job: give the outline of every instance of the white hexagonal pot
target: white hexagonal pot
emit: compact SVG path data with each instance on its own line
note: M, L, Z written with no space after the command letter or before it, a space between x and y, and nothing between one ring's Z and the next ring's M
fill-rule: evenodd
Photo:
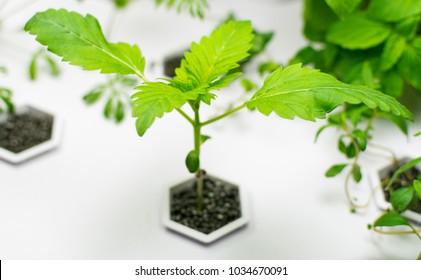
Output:
M18 164L51 150L57 147L60 143L60 139L63 123L61 119L56 115L52 113L42 110L33 107L28 105L23 106L18 106L15 110L15 114L21 114L30 111L34 114L47 114L53 117L52 131L50 139L17 153L15 153L4 148L0 147L0 158L6 161L14 164ZM0 119L0 122L4 122L7 116L3 115Z
M167 228L183 235L189 237L202 243L207 244L211 243L246 225L249 221L249 214L248 203L245 195L243 190L236 185L220 179L209 175L205 175L211 178L216 179L226 184L234 186L238 188L240 202L241 216L235 220L230 222L224 226L208 234L203 233L192 228L186 226L175 221L171 220L170 214L171 194L175 191L187 188L186 183L194 179L187 180L179 184L173 186L168 189L165 196L163 211L163 223Z
M391 203L386 200L383 190L380 185L381 181L381 177L395 167L391 164L390 164L378 170L374 170L370 175L370 179L371 185L375 188L374 197L376 203L381 210L386 210L391 208ZM411 210L407 210L400 214L409 220L416 222L421 224L421 214ZM408 157L404 157L399 160L400 164L407 162L412 158ZM421 171L421 163L415 166Z

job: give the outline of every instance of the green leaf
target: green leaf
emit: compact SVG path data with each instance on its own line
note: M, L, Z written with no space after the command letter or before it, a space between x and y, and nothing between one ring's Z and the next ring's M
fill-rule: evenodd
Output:
M272 39L274 34L273 32L260 32L256 30L254 30L253 35L254 33L254 38L252 42L252 47L249 52L250 54L251 55L241 62L243 64L249 61L253 58L262 53L266 48L269 43Z
M325 39L325 35L328 29L332 23L338 20L338 18L331 8L327 5L325 1L315 0L304 0L304 35L310 40L323 42Z
M403 20L397 23L395 27L396 32L405 37L408 38L412 39L416 34L418 26L418 24L420 20L420 13L416 15L411 17L406 18Z
M380 67L382 71L386 71L393 67L398 61L402 54L405 48L406 43L406 39L403 37L395 33L393 33L387 40L385 44L385 46L381 55L381 62Z
M177 12L186 11L188 11L192 16L196 16L203 19L204 17L204 13L208 6L207 0L155 0L156 5L165 5L169 8L175 8Z
M421 74L421 37L416 37L413 41L406 45L406 47L398 64L398 70L407 82L417 89L421 89L421 78L420 80Z
M401 96L404 88L404 81L402 77L393 69L386 72L382 72L380 80L381 84L381 88L383 92L395 98L397 98Z
M346 145L345 144L343 140L343 137L340 137L338 140L338 150L342 153L346 155L347 155L347 150L348 150Z
M258 73L259 71L260 76L262 76L267 73L271 73L275 71L276 70L281 67L281 65L272 61L269 62L261 63L258 68Z
M296 116L305 120L309 120L313 121L317 118L325 118L327 113L331 112L336 107L346 102L352 104L356 104L363 103L370 108L378 108L383 111L390 111L396 115L411 119L413 118L411 113L402 105L393 98L373 89L362 86L344 84L328 74L322 73L315 69L301 68L300 64L288 66L284 69L279 69L274 72L265 79L264 84L246 104L249 109L257 108L263 115L268 115L273 112L283 118L292 119Z
M29 74L30 78L32 81L36 80L37 76L37 55L33 56L30 62L29 69Z
M356 183L357 181L357 183L361 181L362 177L361 169L359 165L355 165L353 168L352 173L353 178Z
M389 26L369 19L363 14L353 14L343 21L339 21L332 25L327 34L326 39L328 42L339 45L344 48L352 50L359 49L367 49L378 45L385 41L389 35L391 30Z
M125 116L124 103L120 100L118 100L115 113L115 120L118 124L119 123L123 120Z
M113 98L109 98L105 105L103 112L104 116L108 119L110 119L114 113L114 102Z
M367 108L367 106L360 104L362 105L349 106L347 107L346 114L349 119L354 126L358 126L357 125L362 119L365 115L371 112L370 108Z
M327 124L322 126L317 130L314 141L315 143L318 139L321 133L326 129L330 127L332 127L335 125L331 124Z
M381 227L386 226L384 227L403 226L407 226L411 227L408 221L400 215L397 213L393 212L389 212L384 214L375 221L374 226L375 227Z
M326 2L338 16L342 19L346 18L349 15L354 11L356 7L360 4L362 0L326 0Z
M367 145L367 136L366 132L358 129L357 129L353 131L354 140L355 139L361 151L363 151L366 149Z
M190 91L200 89L205 92L211 89L219 89L221 85L220 80L224 78L231 70L239 67L239 62L248 56L248 52L252 46L251 42L253 39L253 30L249 21L230 21L222 25L213 31L210 37L203 37L198 45L197 43L191 43L190 52L185 52L185 57L182 61L180 67L176 69L176 75L173 80L172 84L183 91ZM228 83L224 81L223 85L226 86Z
M195 150L191 150L193 151L190 151L186 158L185 163L190 173L194 173L199 170L200 162L199 155Z
M207 140L211 139L211 136L205 135L201 135L201 144L204 144Z
M416 137L421 135L421 131L416 133L413 135Z
M328 177L333 177L341 173L346 166L348 166L348 164L337 164L332 166L326 171L325 176Z
M346 148L346 152L345 153L348 159L349 158L353 158L355 157L357 153L355 145L351 142L351 144L350 142Z
M46 62L49 67L49 71L51 76L55 77L59 76L61 72L59 67L55 60L47 54L45 54L44 57Z
M314 48L310 46L306 46L298 51L294 57L288 62L288 66L289 65L300 63L304 65L307 65L315 62L317 57L318 53Z
M403 133L406 135L408 135L408 126L406 122L403 118L395 116L391 114L382 112L378 112L378 116L386 118L395 124L401 131Z
M417 260L421 260L421 251L419 255L417 258Z
M413 185L413 187L415 191L418 196L418 200L419 198L421 201L421 182L418 180L414 180Z
M149 82L137 87L139 91L132 95L132 102L133 108L132 115L137 118L136 122L136 126L139 136L143 136L148 128L151 126L157 117L161 118L166 113L170 112L175 108L180 108L189 100L195 100L198 96L199 92L195 91L189 92L183 92L179 89L171 85L160 82Z
M248 79L244 79L246 78L242 79L241 80L241 84L244 89L246 92L250 92L258 87L257 84L252 81Z
M140 50L136 45L131 46L125 43L108 43L103 34L99 23L96 18L88 14L84 17L76 12L70 12L64 9L56 10L50 9L44 12L39 12L30 19L25 26L25 30L31 34L36 35L36 40L42 44L48 46L48 50L62 57L63 61L67 61L74 65L81 66L86 70L101 70L101 73L107 74L112 73L123 74L136 74L142 76L144 70L145 62Z
M403 165L397 170L394 173L388 184L385 188L385 189L389 189L391 185L395 182L399 175L415 166L419 163L421 162L421 157L418 157L407 162Z
M87 105L91 105L97 102L102 95L103 93L104 92L100 89L96 89L89 92L83 96L83 100Z
M410 187L402 187L402 188L392 191L390 200L394 209L399 212L401 212L407 210L415 195L414 188Z
M417 0L391 0L387 1L383 0L371 0L367 11L369 16L376 19L387 22L394 22L399 21L410 16L417 14L421 12L421 1Z
M132 1L128 0L113 0L114 3L116 7L121 9L127 7L127 5Z

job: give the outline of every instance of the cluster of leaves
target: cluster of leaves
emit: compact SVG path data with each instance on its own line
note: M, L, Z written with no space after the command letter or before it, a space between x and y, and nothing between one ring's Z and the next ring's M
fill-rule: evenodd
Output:
M383 191L389 194L389 200L391 204L391 208L386 211L371 225L368 227L383 234L382 227L391 227L402 226L411 228L409 232L398 232L401 233L414 233L421 241L420 230L416 230L412 224L401 214L407 210L420 211L421 207L421 176L417 167L421 161L421 157L411 160L401 165L397 163L398 168L393 173L392 177L384 180L381 185ZM421 255L420 253L419 259L421 259Z
M227 87L236 78L243 74L239 71L231 71L239 68L239 63L249 56L254 36L251 23L247 21L230 21L220 26L208 36L203 38L197 43L192 43L173 79L150 81L144 76L145 60L138 46L125 43L112 43L107 41L97 20L91 15L83 16L75 12L69 12L63 9L59 10L49 10L35 14L26 24L25 30L36 36L37 41L47 46L49 50L73 65L81 66L86 70L99 70L104 74L137 75L141 82L132 98L132 114L136 119L136 127L139 135L143 136L156 119L175 110L183 116L194 128L194 149L187 154L186 163L190 172L196 172L201 179L200 146L210 137L202 135L202 128L245 108L258 111L265 115L275 113L282 118L291 119L298 118L313 121L317 118L323 118L336 107L345 103L354 104L364 103L369 108L374 108L407 118L412 119L411 113L395 99L374 89L358 85L351 85L341 82L332 76L313 69L302 68L300 64L291 65L285 68L280 67L267 76L262 87L256 89L252 97L234 108L216 117L203 121L200 117L200 108L204 105L210 105L217 96L216 92L222 88ZM193 117L185 112L185 105L192 111ZM201 188L199 178L198 193Z
M129 94L132 90L138 83L138 80L134 78L126 76L114 75L105 83L97 85L91 90L83 96L83 101L88 105L92 105L97 103L101 100L104 100L104 105L103 114L107 119L115 121L117 123L124 121L126 108L131 108L130 99Z
M173 7L179 12L186 10L193 16L196 16L200 18L204 18L205 11L208 7L208 3L207 0L155 0L155 3L160 6L161 5L165 5L169 8L173 8Z
M364 85L374 89L378 89L392 97L399 98L405 93L405 88L412 87L416 90L421 90L421 34L420 30L421 2L417 0L398 0L394 1L372 0L305 0L304 23L305 21L304 34L308 39L322 47L316 48L312 44L300 50L289 63L299 62L316 67L335 76L346 83ZM376 118L386 118L395 124L403 134L408 135L408 128L404 119L363 105L344 106L341 111L329 117L328 123L319 129L315 138L328 127L336 127L340 132L337 149L352 161L348 163L335 164L326 171L326 177L334 177L346 169L345 191L352 210L361 207L366 207L368 203L361 205L355 204L349 192L349 182L352 177L357 184L362 178L361 168L358 162L360 154L370 145L373 134L373 124ZM401 188L394 190L389 187L402 174L406 172L421 160L415 159L404 165L396 171L386 187L390 192L392 209L376 220L372 227L377 231L381 227L410 226L411 232L421 238L414 227L400 214L414 204L420 204L421 185L420 178L414 178Z
M322 47L316 48L311 44L299 51L290 63L300 62L306 65L311 65L328 73L349 84L362 85L379 90L393 97L398 98L403 94L405 82L420 90L419 80L413 77L420 76L421 62L421 54L419 30L419 23L421 12L421 2L416 0L406 0L388 1L386 5L383 0L305 0L304 13L304 35L311 41ZM344 170L348 170L345 181L345 186L348 199L352 209L358 207L349 195L348 182L352 178L358 183L362 177L361 168L358 162L360 154L367 148L373 135L373 123L378 118L386 118L395 124L403 134L408 135L408 128L404 119L363 105L356 106L344 106L340 112L330 117L327 124L319 129L315 138L328 127L335 127L341 132L338 141L338 150L353 161L347 163L335 164L324 174L328 177L336 176Z
M42 49L40 49L33 54L30 61L29 68L29 76L31 80L35 80L38 78L39 74L40 71L44 70L52 76L55 77L59 76L61 72L59 67L55 60L46 50Z

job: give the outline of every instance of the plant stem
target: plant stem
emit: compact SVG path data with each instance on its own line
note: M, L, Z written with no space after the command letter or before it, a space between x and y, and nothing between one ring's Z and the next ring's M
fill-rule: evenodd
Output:
M191 124L194 126L195 126L195 121L186 114L183 110L179 108L175 108L176 110L177 111Z
M243 104L241 105L230 110L229 110L223 114L216 117L210 119L206 121L201 124L203 126L210 124L228 116L246 107L246 106L247 105Z
M393 150L387 147L377 144L373 143L369 143L368 145L379 150L381 150L387 152L391 154L393 163L397 165L398 164L398 160Z
M194 119L193 123L194 135L194 149L199 159L199 165L196 174L197 207L198 211L201 212L203 208L203 173L200 167L200 162L201 140L201 129L202 125L200 122L199 107L200 109L200 101L195 103L192 107L194 111Z
M400 235L415 234L421 241L421 236L418 234L421 233L421 229L417 229L410 227L413 229L410 231L386 231L375 228L373 228L374 231L378 233L392 235Z

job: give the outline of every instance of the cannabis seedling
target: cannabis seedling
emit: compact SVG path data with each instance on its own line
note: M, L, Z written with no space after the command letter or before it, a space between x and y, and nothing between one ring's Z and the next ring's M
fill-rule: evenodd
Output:
M199 43L192 43L173 79L162 79L158 81L150 81L145 75L145 60L138 46L125 43L110 43L106 39L97 20L91 15L83 16L75 12L51 9L44 12L39 12L28 21L24 29L35 36L41 44L48 46L48 50L60 56L72 65L82 66L86 70L99 70L104 74L136 75L143 82L136 88L137 92L132 96L133 114L135 118L138 135L143 136L155 120L174 110L184 117L187 122L192 125L194 147L186 156L186 164L189 171L197 176L198 209L203 208L202 195L203 175L201 161L201 146L208 137L201 133L205 127L243 109L256 109L266 116L274 112L282 118L291 119L297 117L307 120L313 121L317 118L325 118L327 113L346 102L353 104L363 103L370 107L392 112L397 115L412 119L411 113L393 98L373 89L361 86L344 84L333 77L313 69L302 68L300 64L277 69L265 79L264 83L249 100L211 119L202 120L200 114L201 106L210 105L217 96L215 92L226 87L235 79L242 75L238 68L240 61L247 57L252 46L253 30L249 21L231 21L219 27L207 37L203 37ZM185 111L191 109L191 114Z

